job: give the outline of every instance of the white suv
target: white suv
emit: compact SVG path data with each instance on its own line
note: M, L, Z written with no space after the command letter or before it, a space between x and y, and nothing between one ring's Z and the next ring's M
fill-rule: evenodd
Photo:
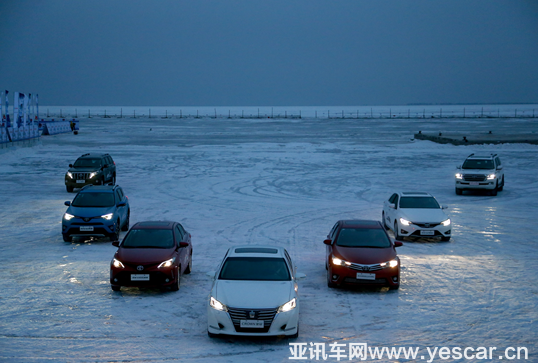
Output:
M494 197L498 191L502 191L504 186L504 171L498 154L484 155L480 155L470 154L462 165L457 168L458 170L455 175L455 190L456 194L461 195L463 190L488 190Z

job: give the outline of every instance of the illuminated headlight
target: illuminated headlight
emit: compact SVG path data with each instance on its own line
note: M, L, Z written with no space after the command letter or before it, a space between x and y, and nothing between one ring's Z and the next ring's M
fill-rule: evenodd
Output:
M496 174L489 174L487 177L488 180L492 180L496 178Z
M122 262L118 260L115 257L112 261L112 265L117 268L125 268L125 267L122 263Z
M171 267L173 264L175 260L175 258L174 258L167 260L161 263L158 267L159 268L164 268Z
M449 226L451 223L451 221L452 220L448 219L440 223L444 226Z
M381 268L382 267L387 267L387 265L392 268L393 267L399 266L398 265L398 261L399 260L395 259L388 262L386 262L380 263Z
M99 173L95 172L92 172L91 174L90 172L89 179L90 179L94 177Z
M407 226L408 226L412 223L411 222L403 218L401 218L399 219L401 224Z
M287 312L293 310L296 306L296 298L293 298L293 299L286 303L280 306L278 310L279 314L281 312Z
M455 175L456 179L463 179L463 175L460 173L456 173Z
M107 220L111 220L113 217L113 213L108 213L110 214L103 215L100 217Z
M66 174L69 178L73 179L73 177L72 173L68 171Z
M64 219L66 220L70 220L74 218L75 216L71 214L67 213L64 214Z
M212 297L210 297L210 306L215 309L221 311L228 311L227 306L223 304L214 298Z

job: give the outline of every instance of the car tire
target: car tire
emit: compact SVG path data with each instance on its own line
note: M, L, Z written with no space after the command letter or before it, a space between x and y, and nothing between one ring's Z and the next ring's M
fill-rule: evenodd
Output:
M190 274L192 271L192 254L191 252L189 262L187 267L184 273L186 274Z
M64 242L71 242L72 240L71 236L62 235Z
M490 191L490 195L495 196L497 196L498 192L498 187L496 184L495 188Z
M298 338L299 334L299 323L297 326L297 331L296 333L289 336L288 335L288 339L294 339Z
M121 290L121 286L117 285L111 285L111 289L114 291L119 291Z
M119 218L116 223L114 225L114 233L112 233L109 237L111 241L118 241L120 236L120 230L119 225L120 227L120 223Z
M112 186L116 185L116 178L115 174L112 178L111 183Z
M442 236L441 239L441 241L446 242L450 241L451 237L449 235L448 237Z
M384 211L382 213L382 219L383 225L386 230L390 229L386 223L386 221Z
M127 217L125 222L121 229L123 231L128 231L130 222L130 210L128 210L127 215Z
M503 176L501 185L497 188L499 192L500 191L503 191L504 185L504 176Z
M72 193L74 188L72 187L66 186L66 190L68 193Z
M181 269L179 265L176 270L176 282L171 286L171 290L174 291L178 291L180 287L180 273Z
M389 286L389 290L398 290L400 286L399 284L394 286Z
M330 281L330 274L328 269L327 271L327 286L330 288L336 288L337 286L338 285Z
M210 333L212 332L207 331L207 334L209 338L214 338L218 337L218 334Z
M462 195L462 189L458 188L455 188L455 191L456 195Z
M397 222L395 221L393 230L394 234L395 240L400 241L401 241L402 237L403 236L399 235Z

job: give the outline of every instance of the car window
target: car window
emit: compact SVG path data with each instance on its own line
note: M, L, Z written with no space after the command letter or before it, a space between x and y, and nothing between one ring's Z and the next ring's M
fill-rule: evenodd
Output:
M398 209L398 203L399 197L396 193L395 196L393 204L395 205L395 209Z
M177 238L178 241L183 241L183 238L184 234L179 227L180 226L176 226L176 230Z
M343 228L340 232L336 241L336 246L347 247L359 247L382 248L386 248L391 247L391 243L384 230L380 229L354 228Z
M487 160L467 159L462 166L462 169L483 169L485 170L494 169L494 165L493 160Z
M229 257L226 260L219 274L219 279L226 280L241 280L264 281L289 281L291 278L288 268L284 259L280 258L252 257Z
M74 165L74 167L94 167L96 168L101 167L102 163L101 159L95 158L85 158L81 159L77 159Z
M339 224L338 221L333 227L330 232L329 234L329 238L331 239L333 238Z
M115 205L114 198L114 193L101 193L94 192L90 193L79 193L74 199L71 206L78 207L109 207Z
M178 224L178 226L179 230L183 233L181 234L184 235L186 234L186 232L182 225L180 224Z
M439 209L440 206L434 197L402 197L400 201L400 208L418 208L435 209Z
M121 188L117 187L119 188L116 188L116 189L119 194L121 200L123 200L124 194Z
M501 166L501 162L499 157L496 158L497 167L500 166Z
M393 194L389 199L389 203L394 204L395 204L395 202L397 199L397 194Z
M288 253L287 250L284 249L285 256L287 260L291 271L293 271L293 264L291 258Z
M168 229L132 229L125 238L122 243L122 247L129 248L171 248L175 246L173 238L172 230Z

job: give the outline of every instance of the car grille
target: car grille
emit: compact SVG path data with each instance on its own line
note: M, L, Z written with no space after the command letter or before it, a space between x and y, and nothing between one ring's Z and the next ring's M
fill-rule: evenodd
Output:
M437 226L441 224L439 223L413 223L413 224L422 228L432 228Z
M347 267L357 271L377 271L382 269L383 267L379 264L363 265L361 264L351 263L351 265L348 265L346 264Z
M387 284L387 280L384 278L378 278L374 280L359 280L354 278L348 277L344 279L344 283L353 284L362 284L360 285L367 284Z
M464 174L463 177L465 181L478 181L478 182L487 180L486 179L486 175L480 174Z
M78 180L84 180L89 178L90 173L76 172L71 174L73 175L73 179Z
M277 312L277 309L254 309L232 308L228 307L228 312L235 328L236 332L254 332L263 333L268 332L274 318ZM264 320L264 329L248 328L240 328L240 320ZM254 312L254 317L250 317L252 312Z

